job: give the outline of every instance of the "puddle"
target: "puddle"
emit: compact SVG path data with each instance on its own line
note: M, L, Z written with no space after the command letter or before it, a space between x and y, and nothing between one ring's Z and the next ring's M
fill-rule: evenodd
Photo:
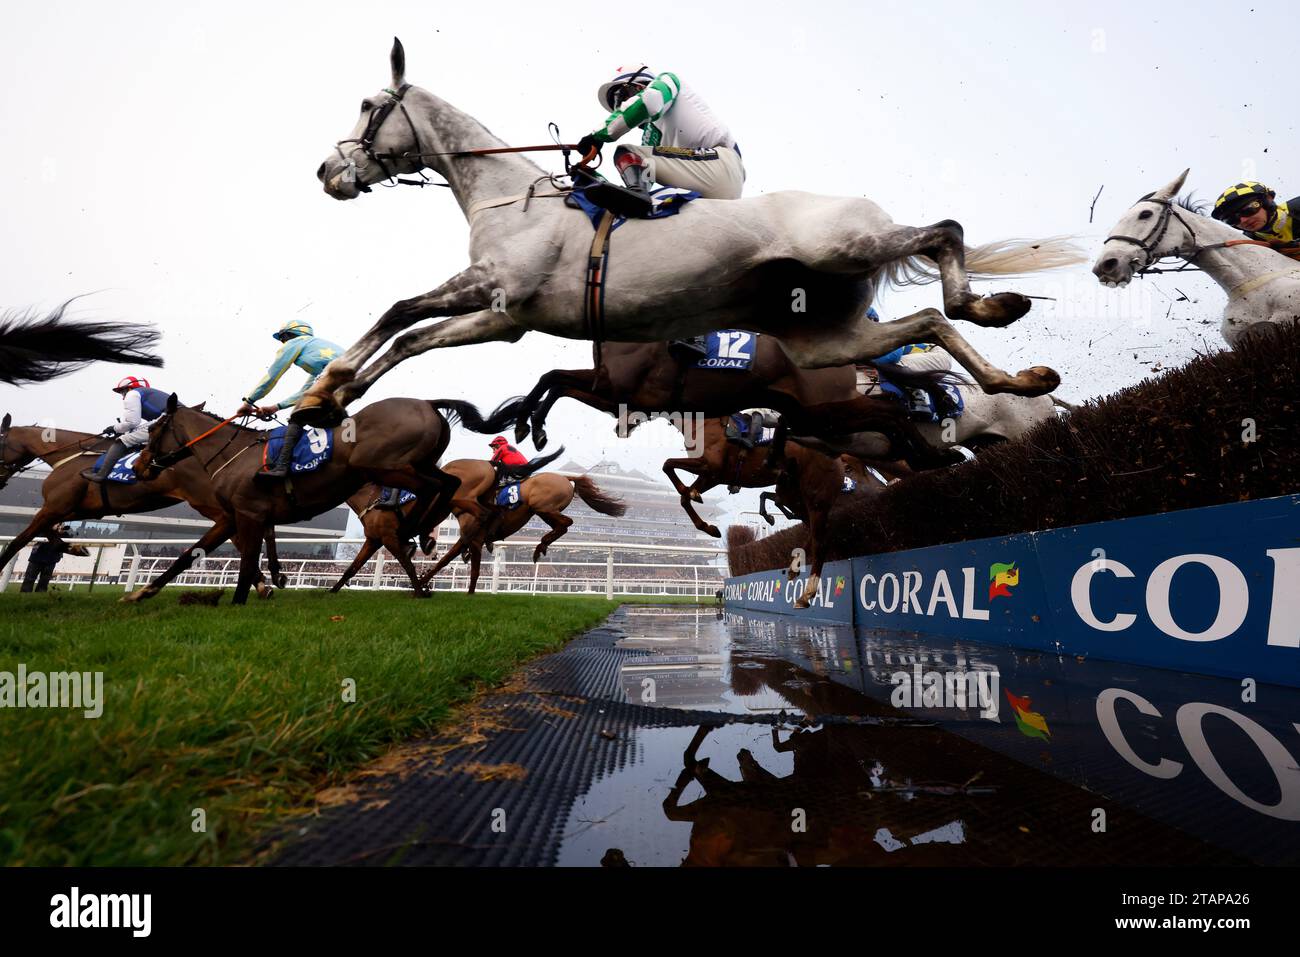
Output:
M557 863L592 866L616 848L631 865L1166 865L1300 862L1299 693L1263 684L1248 704L1239 682L1095 661L1081 661L915 636L806 624L750 612L722 616L710 609L630 608L624 619L626 659L619 681L626 702L664 709L667 727L635 727L625 759L584 785L563 822Z

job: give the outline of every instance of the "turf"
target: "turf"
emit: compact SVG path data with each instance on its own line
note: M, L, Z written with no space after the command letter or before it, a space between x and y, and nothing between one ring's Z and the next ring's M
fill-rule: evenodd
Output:
M279 592L273 601L234 607L181 606L172 591L145 605L122 605L113 591L99 594L0 595L0 671L103 671L103 714L95 720L68 708L0 709L0 865L140 865L227 864L248 861L259 837L294 814L311 813L314 794L399 740L436 728L454 704L507 677L516 666L604 619L617 603L594 597L439 594L422 602L396 593ZM355 701L344 700L349 680L355 684Z

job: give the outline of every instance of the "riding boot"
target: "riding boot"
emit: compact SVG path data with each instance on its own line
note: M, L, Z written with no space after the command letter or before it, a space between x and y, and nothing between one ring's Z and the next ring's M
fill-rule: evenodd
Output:
M104 482L114 465L128 452L129 447L119 438L114 440L106 452L98 469L85 469L80 473L82 478L90 482L99 483Z
M394 510L399 507L402 490L395 487L383 487L381 496L375 504L375 509Z
M294 448L303 431L304 426L291 420L287 426L279 452L274 463L269 463L255 475L256 479L285 478L289 475L290 465Z
M756 447L761 444L764 432L765 415L761 410L756 410L750 413L750 436L752 444Z
M587 189L586 194L590 200L618 215L631 218L644 218L653 211L653 201L649 194L649 184L643 159L637 152L620 148L615 154L615 165L624 181L626 187L620 187L606 181L599 182Z

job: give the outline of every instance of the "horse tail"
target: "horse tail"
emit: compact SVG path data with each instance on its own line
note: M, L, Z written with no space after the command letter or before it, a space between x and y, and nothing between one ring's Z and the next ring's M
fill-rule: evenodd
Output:
M620 516L626 514L627 506L623 501L604 492L589 478L584 475L570 478L575 490L584 503L595 511L605 515Z
M72 372L97 361L159 367L163 366L163 359L149 350L160 336L158 330L152 326L114 322L75 322L65 319L65 313L75 296L42 317L32 312L6 312L0 315L0 380L9 384L42 383Z
M1053 394L1049 396L1054 406L1064 409L1071 412L1076 411L1080 408L1078 405L1059 398Z
M544 467L550 464L562 455L566 449L562 446L552 454L531 460L527 465L514 467L512 470L512 475L520 478L530 476Z
M518 410L524 401L524 397L515 397L504 402L485 418L474 404L466 401L450 399L428 400L431 406L445 416L449 423L453 425L458 423L471 431L482 433L500 432L515 424L518 414Z
M1052 270L1078 265L1087 261L1087 254L1076 245L1071 236L1056 236L1035 240L1005 239L964 249L967 274L974 279L997 276L1021 275ZM912 256L889 263L883 270L886 281L895 286L929 284L941 278L935 262L925 256Z

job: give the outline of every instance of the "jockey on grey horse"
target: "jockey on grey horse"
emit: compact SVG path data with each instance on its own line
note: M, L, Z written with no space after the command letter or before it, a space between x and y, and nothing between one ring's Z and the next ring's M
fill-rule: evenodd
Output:
M654 207L650 195L651 183L697 191L705 199L738 199L742 195L745 173L739 147L726 125L720 121L694 88L683 83L673 72L654 74L643 65L618 67L614 78L599 87L598 100L610 113L601 127L577 143L583 157L637 128L643 129L641 146L619 145L614 154L614 164L626 187L598 181L586 190L592 201L617 213L633 217L645 216ZM671 341L670 350L680 358L689 359L708 356L703 335Z
M620 145L615 151L614 163L627 189L599 183L590 192L593 200L626 216L644 216L653 208L649 193L650 183L693 190L710 199L739 199L742 193L745 173L737 141L695 90L669 71L655 75L643 67L619 67L614 79L598 88L600 105L611 112L601 127L578 142L583 156L607 143L614 143L635 127L643 130L641 146Z
M90 482L103 483L115 464L132 449L144 446L148 443L150 425L166 412L168 393L152 388L147 380L129 376L121 380L112 390L123 397L123 415L116 423L105 428L102 433L115 439L104 454L98 469L84 469L80 476Z

